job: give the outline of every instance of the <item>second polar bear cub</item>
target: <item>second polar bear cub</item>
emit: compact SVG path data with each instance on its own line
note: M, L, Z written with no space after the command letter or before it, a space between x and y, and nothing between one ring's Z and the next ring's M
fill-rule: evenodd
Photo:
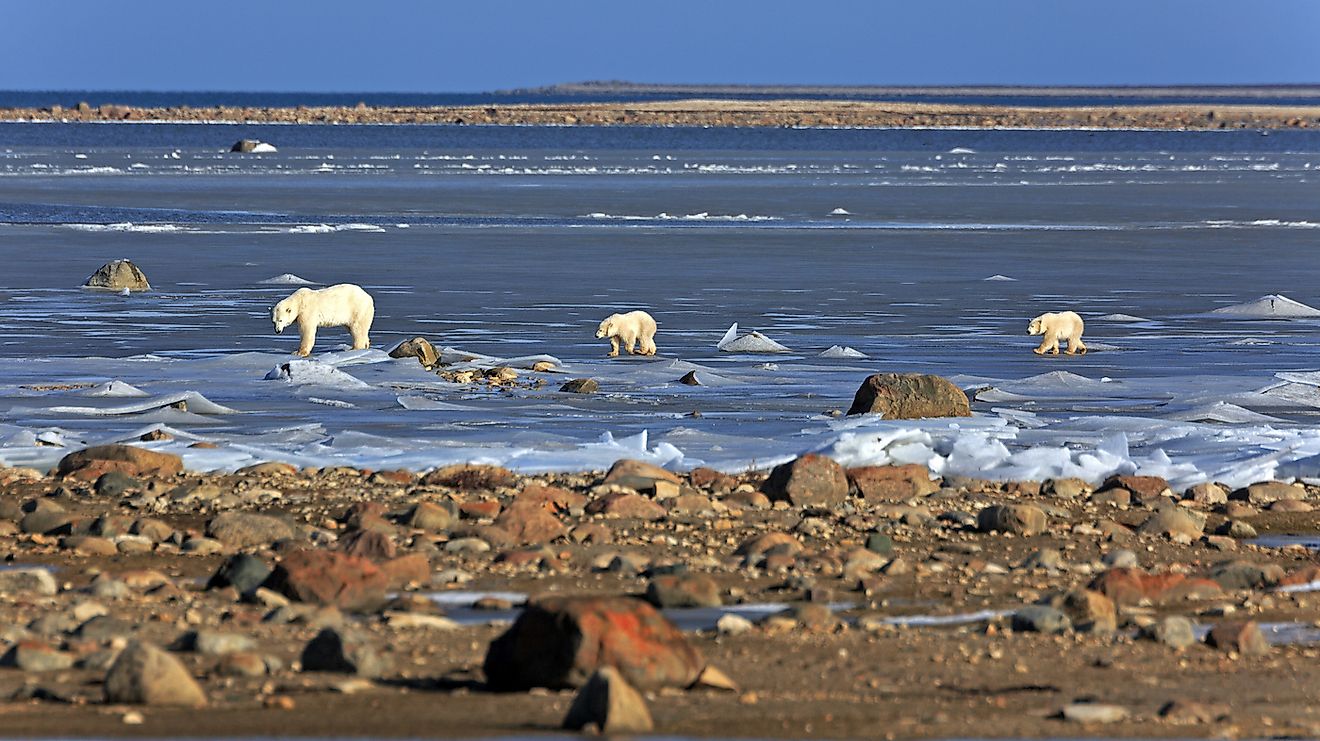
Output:
M305 357L311 353L318 327L346 326L351 333L353 349L367 349L370 345L368 335L374 316L374 301L366 291L354 284L339 284L317 290L301 288L275 305L272 311L272 320L277 333L282 333L285 328L296 322L301 336L300 346L295 354Z
M618 357L621 342L629 354L654 355L657 349L654 340L657 329L656 321L646 312L638 310L624 314L614 313L601 322L595 336L599 338L609 338L612 349L607 357ZM639 351L635 352L634 347L640 343Z
M1065 338L1068 343L1067 355L1084 354L1088 351L1081 339L1084 329L1083 319L1073 310L1055 313L1046 313L1036 317L1029 322L1028 335L1043 335L1040 345L1032 351L1038 354L1044 354L1048 352L1055 355L1059 354L1059 342Z

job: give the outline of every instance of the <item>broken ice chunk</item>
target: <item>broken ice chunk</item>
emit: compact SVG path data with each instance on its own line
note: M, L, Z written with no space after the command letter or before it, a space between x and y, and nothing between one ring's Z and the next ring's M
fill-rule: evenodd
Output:
M819 357L826 358L855 358L864 359L868 357L867 355L850 347L837 345L834 345L819 354Z

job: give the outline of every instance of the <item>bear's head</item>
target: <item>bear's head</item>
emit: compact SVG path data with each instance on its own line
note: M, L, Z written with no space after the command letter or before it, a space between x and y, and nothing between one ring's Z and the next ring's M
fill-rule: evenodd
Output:
M617 314L613 314L601 322L595 335L598 339L610 336L614 333L616 319L620 316Z
M293 294L279 302L272 308L272 322L277 333L282 333L284 329L296 321L299 314L302 297L309 291L305 288L301 288Z
M1028 335L1042 335L1045 331L1045 322L1044 322L1046 315L1040 315L1030 321L1028 329Z

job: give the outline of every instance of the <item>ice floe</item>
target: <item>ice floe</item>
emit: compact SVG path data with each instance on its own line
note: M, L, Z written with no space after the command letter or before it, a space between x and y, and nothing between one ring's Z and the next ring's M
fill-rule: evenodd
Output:
M286 273L259 281L258 284L271 285L315 285L314 281L310 281L291 273Z
M984 281L999 282L1017 282L1018 279L1000 274L995 274L983 279Z
M851 347L834 345L819 354L818 357L824 358L843 359L847 358L852 359L864 359L869 356Z

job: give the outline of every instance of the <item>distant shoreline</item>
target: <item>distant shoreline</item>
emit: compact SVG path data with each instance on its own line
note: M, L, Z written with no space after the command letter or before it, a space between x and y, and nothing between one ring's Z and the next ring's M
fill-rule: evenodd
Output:
M1320 128L1320 106L1244 105L1133 105L1098 107L1035 107L838 100L687 100L610 103L575 103L421 107L349 106L246 107L214 106L136 107L112 104L35 108L0 108L0 121L21 122L49 121L90 122L124 121L174 123L182 122L328 124L433 124L766 127L908 128L1147 129L1186 130Z

